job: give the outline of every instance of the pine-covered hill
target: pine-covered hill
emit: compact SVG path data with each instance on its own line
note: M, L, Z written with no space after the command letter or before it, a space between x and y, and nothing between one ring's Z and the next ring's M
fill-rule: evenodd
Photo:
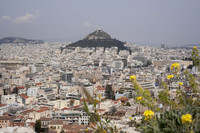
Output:
M66 47L84 47L82 48L89 47L102 47L107 48L114 47L118 47L119 50L124 50L126 49L123 42L119 41L120 40L110 39L98 39L94 40L81 40L71 44Z
M67 47L66 45L66 48L73 47L84 47L82 48L91 47L102 47L106 48L117 47L119 51L120 50L127 50L127 49L124 45L125 43L115 39L112 39L109 34L108 34L102 30L97 30L89 34L83 39L76 42L68 45Z

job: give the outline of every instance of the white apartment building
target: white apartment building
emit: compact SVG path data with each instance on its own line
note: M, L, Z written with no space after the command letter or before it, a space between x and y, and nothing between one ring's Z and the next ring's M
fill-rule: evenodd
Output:
M40 88L36 87L30 87L32 88L28 88L27 92L27 96L32 96L36 97L38 92L38 89Z
M16 101L16 95L14 94L12 95L2 95L1 98L1 103L4 104L9 104L17 102Z
M0 104L0 116L4 115L3 114L8 112L9 110L9 106L6 104Z

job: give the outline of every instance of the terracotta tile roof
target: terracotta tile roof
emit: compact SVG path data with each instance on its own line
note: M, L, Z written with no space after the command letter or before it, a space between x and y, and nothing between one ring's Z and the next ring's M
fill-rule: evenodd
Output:
M23 95L18 95L21 97L26 99L30 97L27 96L22 94Z
M105 110L105 109L96 109L100 112L106 111Z
M37 83L34 85L42 85L42 83Z
M35 122L28 122L28 126L31 127L35 127Z
M40 107L40 109L46 109L47 110L52 108L49 107Z
M11 116L0 116L0 120L10 120L15 117Z
M43 121L51 121L53 119L51 118L45 117L41 117L40 120Z
M30 113L36 111L34 109L30 109L22 112L20 113L23 114Z
M14 126L25 127L26 125L26 123L24 122L12 122L11 124L10 122L10 127L16 127Z
M78 106L74 106L71 108L78 108L82 105L76 105Z
M97 88L97 90L105 90L105 88Z
M61 110L70 110L72 108L64 108Z
M36 112L38 113L46 111L46 109L42 109L44 110L37 110Z
M51 121L50 121L49 125L63 125L63 120L53 120Z
M122 98L119 98L119 100L124 101L128 101L128 98L124 97L120 97Z
M6 104L0 104L0 107L6 106Z

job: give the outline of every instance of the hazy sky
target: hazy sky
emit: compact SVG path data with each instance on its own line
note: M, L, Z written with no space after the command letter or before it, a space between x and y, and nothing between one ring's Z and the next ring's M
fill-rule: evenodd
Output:
M41 39L47 41L60 41L73 42L81 39L88 34L99 28L105 31L114 38L124 41L141 44L160 44L162 43L172 45L176 45L200 43L200 0L0 0L0 38L12 36L33 39Z

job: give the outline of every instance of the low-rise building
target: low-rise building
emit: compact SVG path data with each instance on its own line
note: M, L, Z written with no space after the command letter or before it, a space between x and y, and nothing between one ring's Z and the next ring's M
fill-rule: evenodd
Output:
M11 126L10 125L10 123L14 116L0 116L0 128L3 128Z
M63 120L54 120L50 121L48 126L49 132L54 131L58 133L60 133L62 131L63 125Z
M9 111L9 106L6 104L0 104L0 115L1 117L4 113L8 113Z

